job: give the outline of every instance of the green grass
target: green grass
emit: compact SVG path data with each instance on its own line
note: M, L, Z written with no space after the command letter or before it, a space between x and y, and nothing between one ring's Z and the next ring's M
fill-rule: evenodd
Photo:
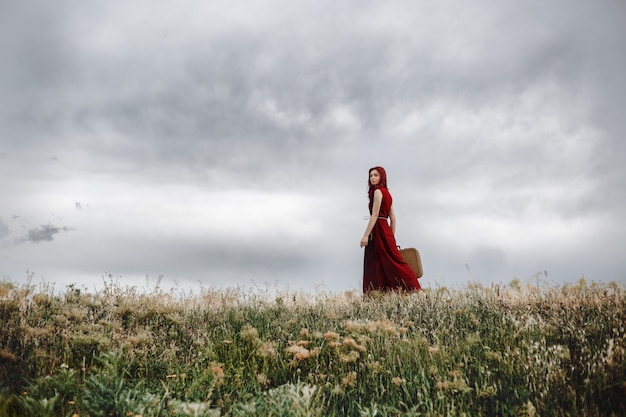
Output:
M48 287L0 281L0 416L321 416L626 416L626 291L616 283L588 285L583 279L577 284L536 289L515 282L488 287L472 284L462 290L428 289L413 295L377 294L364 298L358 293L248 293L238 289L206 290L196 295L175 294L157 290L147 293L112 283L94 294L71 286L58 295Z

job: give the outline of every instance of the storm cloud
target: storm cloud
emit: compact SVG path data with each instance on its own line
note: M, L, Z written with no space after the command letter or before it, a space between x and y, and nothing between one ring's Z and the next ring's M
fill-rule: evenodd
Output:
M0 237L4 242L26 235L31 242L50 242L45 254L41 245L2 246L0 274L17 279L26 268L54 281L58 276L84 280L110 270L123 278L163 274L166 280L214 285L265 282L298 287L359 288L362 257L358 244L367 212L365 189L368 167L381 164L387 168L399 222L398 242L421 249L426 274L423 285L456 284L471 279L488 282L533 277L540 270L556 281L579 279L626 280L620 248L626 243L626 169L623 164L626 96L625 5L617 0L584 3L527 1L523 2L399 1L292 2L276 1L191 1L179 6L157 1L91 3L8 1L0 17L0 186L3 192L0 215L8 220L13 212L30 223L25 226L13 219L0 224ZM63 216L62 226L44 225L52 215ZM75 210L75 201L90 201L82 210ZM61 241L54 237L70 230Z

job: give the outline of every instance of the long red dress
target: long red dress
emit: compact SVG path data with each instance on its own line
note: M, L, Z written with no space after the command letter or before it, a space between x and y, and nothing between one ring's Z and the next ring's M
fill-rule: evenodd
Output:
M419 291L421 287L415 274L409 265L404 262L398 249L393 232L389 224L388 219L392 203L391 193L384 187L376 187L381 191L383 196L377 222L372 230L369 242L365 248L363 280L363 292L366 293L373 290L386 291L402 290L407 291ZM370 200L370 215L372 208L372 204Z

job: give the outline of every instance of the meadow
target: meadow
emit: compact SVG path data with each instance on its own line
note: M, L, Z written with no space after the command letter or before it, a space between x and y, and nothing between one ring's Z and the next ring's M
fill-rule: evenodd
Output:
M143 291L110 280L102 290L91 292L71 286L57 293L49 286L0 282L0 416L144 417L177 416L626 416L626 291L621 283L589 284L582 279L576 284L539 287L518 282L487 286L468 284L464 289L435 288L412 294L315 293L246 291L241 289L205 289L196 295L159 290Z

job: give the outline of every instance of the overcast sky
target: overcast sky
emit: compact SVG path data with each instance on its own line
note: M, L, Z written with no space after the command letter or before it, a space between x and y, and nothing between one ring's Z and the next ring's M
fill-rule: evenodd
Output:
M37 1L3 0L0 7L0 278L17 282L50 282L60 289L71 283L98 288L108 276L126 285L155 286L185 288L229 286L338 291L361 289L363 251L358 245L367 221L367 169L378 164L386 167L398 221L397 244L420 249L424 267L423 286L461 287L471 280L484 283L535 282L537 278L557 284L579 280L626 282L626 47L626 3L622 0L570 1L368 1L279 0L271 1Z

